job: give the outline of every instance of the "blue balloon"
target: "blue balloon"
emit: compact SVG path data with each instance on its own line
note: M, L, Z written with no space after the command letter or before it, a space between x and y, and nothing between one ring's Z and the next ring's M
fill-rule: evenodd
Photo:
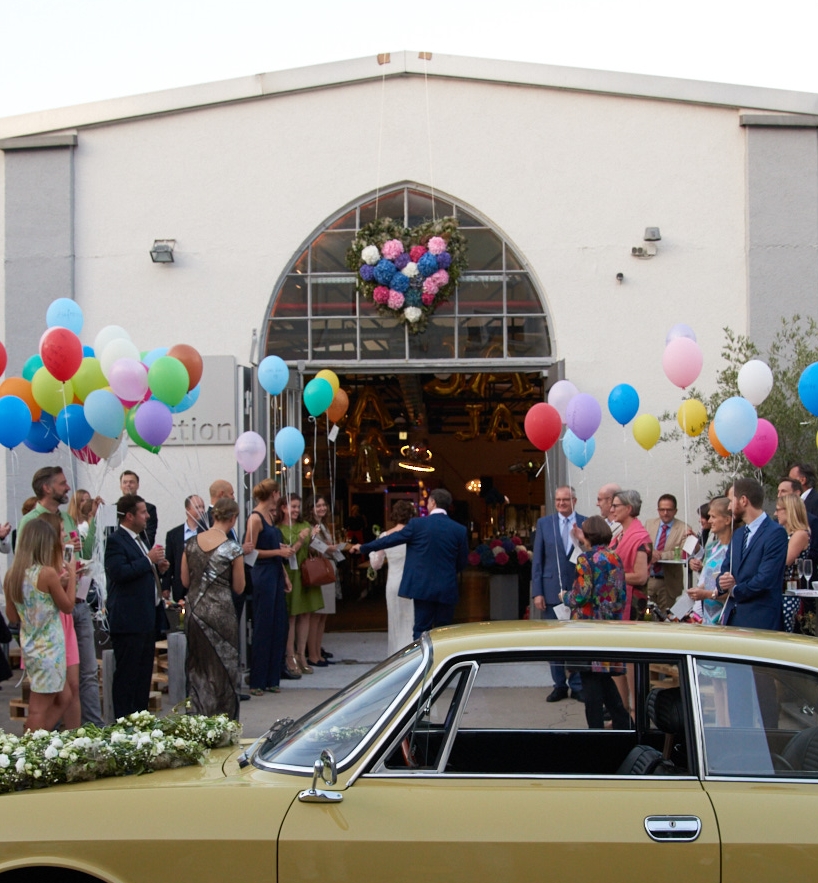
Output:
M188 410L197 402L200 395L200 384L187 392L181 401L178 405L170 407L171 413L180 413Z
M93 347L89 345L83 345L83 357L95 357L95 352Z
M30 431L23 442L26 447L37 453L49 453L57 448L60 441L55 429L54 418L43 410L40 420L32 422Z
M86 446L94 436L94 430L87 422L82 405L71 404L61 410L55 420L56 431L61 441L73 449L78 450Z
M6 447L12 449L25 440L31 428L31 412L27 404L18 396L7 395L0 397L0 443Z
M276 434L274 442L274 448L277 455L283 464L288 467L295 465L301 457L305 448L305 442L302 433L294 427L284 427Z
M752 440L757 430L758 420L756 410L748 400L742 397L736 396L724 400L717 410L714 419L714 425L716 436L726 450L732 453L738 453Z
M125 412L120 400L114 393L106 389L96 389L87 395L84 405L84 419L93 431L108 438L118 438L124 429L125 421Z
M619 384L611 390L608 399L608 407L609 411L616 421L624 426L632 420L638 412L640 401L637 391L630 384Z
M264 358L258 366L258 379L261 386L271 395L277 395L281 393L286 386L289 380L289 370L285 362L280 357L272 355Z
M157 347L147 352L142 359L143 364L149 367L159 358L167 355L169 348L167 347Z
M581 469L584 468L594 455L596 444L595 439L592 437L585 442L568 429L565 434L562 441L563 452L568 460L574 465Z
M818 362L810 364L802 373L798 385L798 393L802 403L807 410L814 416L818 416Z
M46 323L49 328L59 326L67 328L78 336L83 328L84 319L82 310L76 302L68 298L58 298L51 303L46 314Z

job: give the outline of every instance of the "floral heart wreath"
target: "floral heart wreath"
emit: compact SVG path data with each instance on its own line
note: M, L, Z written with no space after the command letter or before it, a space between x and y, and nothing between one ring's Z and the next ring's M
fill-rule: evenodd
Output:
M439 305L449 299L466 264L467 245L455 218L447 217L409 229L388 218L373 221L361 228L347 253L347 267L359 275L359 286L364 296L376 304L381 315L393 315L405 324L411 333L419 333L425 330L428 319Z

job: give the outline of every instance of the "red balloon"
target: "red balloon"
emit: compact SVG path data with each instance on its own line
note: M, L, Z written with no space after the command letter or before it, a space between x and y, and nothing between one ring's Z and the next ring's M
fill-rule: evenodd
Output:
M562 420L558 411L553 405L541 402L531 407L526 415L524 423L525 433L530 442L541 451L547 451L558 441L562 426Z
M7 364L7 352L2 342L0 342L0 375L5 371Z
M64 327L55 326L46 330L40 340L39 351L44 365L50 374L59 381L64 382L72 378L81 365L83 357L83 350L81 342L75 333Z
M80 449L71 449L72 454L81 461L89 464L94 465L100 462L100 457L87 445Z

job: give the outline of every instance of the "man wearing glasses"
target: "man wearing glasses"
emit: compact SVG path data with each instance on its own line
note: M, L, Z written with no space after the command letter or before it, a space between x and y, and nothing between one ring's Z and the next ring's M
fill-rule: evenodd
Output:
M600 514L606 521L612 532L612 537L616 537L622 530L622 526L611 518L611 509L614 496L621 490L620 485L613 483L608 483L599 488L597 499L597 506L600 510Z
M671 494L663 494L658 501L658 518L646 520L645 527L653 543L650 571L647 587L648 596L663 612L672 607L684 589L684 576L686 569L682 564L664 565L660 562L676 559L677 550L681 549L691 529L685 522L676 519L677 507L677 499ZM679 561L682 556L679 550Z

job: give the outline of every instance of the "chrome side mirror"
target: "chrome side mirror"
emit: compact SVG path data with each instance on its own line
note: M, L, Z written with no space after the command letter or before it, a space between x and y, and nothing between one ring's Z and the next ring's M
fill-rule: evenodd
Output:
M328 803L340 802L343 798L341 793L316 788L320 776L323 780L324 784L331 787L337 780L337 772L336 763L333 753L328 749L323 749L318 759L314 762L312 783L310 789L299 792L298 799L301 802Z

